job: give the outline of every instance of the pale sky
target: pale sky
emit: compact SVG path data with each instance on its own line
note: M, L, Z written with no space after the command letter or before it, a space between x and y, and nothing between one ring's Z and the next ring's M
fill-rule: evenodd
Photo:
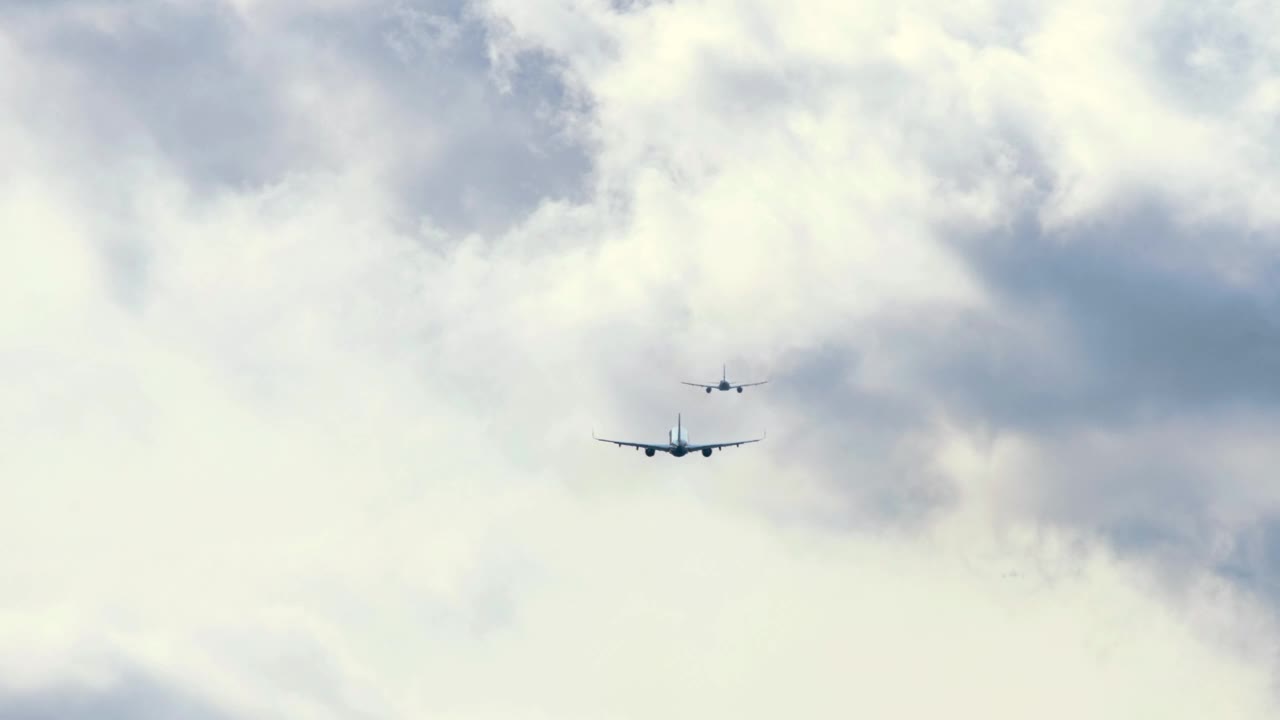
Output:
M0 17L0 719L556 719L984 718L990 720L1276 718L1280 601L1280 201L1280 4L1250 0L1009 2L661 0L8 0ZM654 457L592 441L591 434L659 443L679 412L694 443L769 437L710 457ZM714 382L726 363L731 380L772 380L744 393L703 393L678 381Z

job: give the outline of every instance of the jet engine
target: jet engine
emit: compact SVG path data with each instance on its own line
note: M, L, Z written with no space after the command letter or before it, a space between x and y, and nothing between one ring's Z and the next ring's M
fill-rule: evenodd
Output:
M646 456L651 457L655 456L655 452L656 452L654 448L646 448L645 451Z
M712 392L712 388L709 388L709 387L705 389L706 393L710 394Z
M712 454L712 448L705 448L701 450L701 451L704 457L710 457Z
M738 393L742 393L743 392L743 388L742 387L738 387L737 390Z

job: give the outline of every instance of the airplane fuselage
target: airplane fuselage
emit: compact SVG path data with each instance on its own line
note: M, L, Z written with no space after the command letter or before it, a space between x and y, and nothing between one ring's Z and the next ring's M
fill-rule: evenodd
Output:
M682 457L688 454L689 439L688 430L681 425L677 425L669 430L668 437L669 454L675 457ZM710 456L712 452L708 449L703 451L704 456Z
M732 390L733 386L726 380L722 380L719 384L714 387L706 387L705 390L708 394L712 392L713 389L724 391ZM739 392L741 392L741 388L738 388Z
M670 446L674 448L686 447L689 443L688 430L681 425L678 425L671 428L668 433L668 441Z

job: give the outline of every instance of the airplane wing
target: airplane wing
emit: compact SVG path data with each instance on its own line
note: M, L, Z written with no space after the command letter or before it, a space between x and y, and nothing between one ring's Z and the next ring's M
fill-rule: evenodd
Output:
M746 383L738 384L731 387L735 387L733 388L756 386L765 384L769 382L768 380L764 381L750 383Z
M737 447L741 445L759 442L765 439L766 435L762 434L761 438L740 441L736 441L721 443L694 445L690 445L685 448L690 452L695 452L707 449L720 449L726 447Z
M686 385L703 388L710 388L714 389L720 386L714 384L710 385L689 382L681 381L681 383Z
M611 443L620 446L618 447L627 446L642 449L651 449L664 452L669 452L671 448L666 444L650 444L599 438L593 433L593 438L599 441Z

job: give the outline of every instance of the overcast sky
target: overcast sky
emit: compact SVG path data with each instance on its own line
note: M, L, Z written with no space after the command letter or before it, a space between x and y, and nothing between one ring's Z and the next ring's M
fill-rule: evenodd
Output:
M1274 718L1279 711L1280 477L1280 5L1271 2L780 0L60 0L8 0L0 15L0 718L386 719L913 718ZM659 442L680 412L693 442L769 437L710 457L653 457L591 441L591 434ZM730 380L772 380L744 393L703 393L678 381L714 382L727 362Z

